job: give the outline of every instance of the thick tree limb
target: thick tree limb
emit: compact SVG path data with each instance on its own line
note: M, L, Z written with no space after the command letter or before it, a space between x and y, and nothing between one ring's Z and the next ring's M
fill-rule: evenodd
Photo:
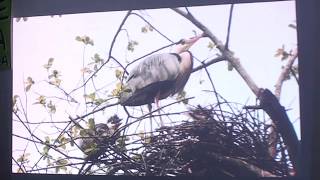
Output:
M275 85L275 89L274 93L277 99L280 100L280 98L282 86L284 82L289 75L291 71L292 66L296 58L297 58L298 52L297 48L295 48L287 61L287 63L281 72L279 77ZM276 126L273 121L270 134L270 145L269 150L272 157L275 157L276 155L276 149L278 137L278 129L277 131Z
M208 37L215 43L216 47L220 50L222 54L231 64L237 71L247 84L251 90L256 96L260 100L261 106L263 109L269 116L272 119L284 140L284 143L287 145L290 158L296 171L298 168L298 153L300 145L292 124L289 119L283 106L279 102L275 95L274 95L267 89L259 89L259 88L246 71L241 64L239 59L233 56L233 53L225 47L221 41L204 25L198 20L189 12L185 12L177 8L173 8L172 10L184 17L193 23L197 27L203 31L206 35Z
M299 151L300 143L295 132L294 128L287 115L284 107L282 106L281 105L276 97L270 90L266 89L262 89L259 97L260 101L260 105L273 121L275 124L285 143L287 147L290 159L293 164L294 169L296 170L299 168L298 163L298 155Z
M242 171L240 172L247 175L250 174L253 176L262 177L277 177L277 176L268 171L262 169L254 165L240 159L238 159L230 157L221 156L215 153L212 153L213 156L223 164L230 168L229 170L231 171L235 169L239 169L239 167ZM241 174L234 174L237 176L244 176Z

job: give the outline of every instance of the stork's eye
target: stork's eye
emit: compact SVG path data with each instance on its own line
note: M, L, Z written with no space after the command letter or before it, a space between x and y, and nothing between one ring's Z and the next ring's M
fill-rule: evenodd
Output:
M186 43L184 39L181 39L178 44L180 44L184 45Z

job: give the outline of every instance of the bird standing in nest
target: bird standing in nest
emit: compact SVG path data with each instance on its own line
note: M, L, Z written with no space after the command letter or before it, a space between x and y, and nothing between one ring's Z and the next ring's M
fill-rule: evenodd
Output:
M151 111L151 104L154 102L159 110L159 100L164 99L171 95L171 96L182 91L188 80L192 71L193 65L193 58L189 48L194 44L201 38L205 36L202 34L197 36L186 39L183 39L178 42L173 53L165 53L152 55L148 57L142 61L130 72L126 82L123 90L120 94L120 104L124 106L138 106L148 104L149 111ZM162 120L160 119L161 126L163 126Z

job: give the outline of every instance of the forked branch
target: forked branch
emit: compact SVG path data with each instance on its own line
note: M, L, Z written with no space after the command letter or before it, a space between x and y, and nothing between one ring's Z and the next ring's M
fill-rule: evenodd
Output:
M172 10L184 17L188 20L192 22L195 26L202 30L206 35L209 38L213 41L217 48L221 51L222 55L226 58L238 72L240 75L244 80L255 95L258 96L259 92L259 88L256 83L255 83L247 72L243 67L241 64L239 59L233 56L233 54L230 50L226 49L222 42L204 25L198 20L190 13L185 12L177 8L173 8Z

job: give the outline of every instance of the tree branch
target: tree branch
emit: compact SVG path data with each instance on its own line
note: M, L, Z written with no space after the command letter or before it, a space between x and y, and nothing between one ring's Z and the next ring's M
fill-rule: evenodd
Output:
M262 89L259 97L261 105L260 104L263 109L269 116L273 121L276 126L277 131L278 130L282 137L285 144L286 144L289 156L295 170L296 171L299 169L298 156L299 149L300 145L300 143L298 139L293 126L289 119L283 106L281 106L281 105L276 97L272 92L267 89Z
M215 153L212 153L213 156L223 164L229 166L231 171L233 170L231 169L242 169L245 173L248 172L249 172L255 176L260 177L278 177L268 171L262 169L258 167L243 160L230 157L221 156ZM239 175L240 174L236 175L239 176Z
M281 91L283 83L289 75L290 73L291 68L298 55L298 52L296 47L293 51L292 55L290 57L287 62L287 63L283 69L278 79L276 84L275 85L275 95L279 101L280 98L281 92Z
M247 84L248 86L260 101L261 105L263 109L269 116L272 119L284 140L285 144L287 145L290 158L295 170L299 169L298 168L298 151L300 146L298 139L291 122L290 121L283 106L282 107L277 98L267 89L260 89L252 79L246 71L241 64L239 59L233 56L233 53L225 47L221 41L204 25L192 15L189 11L185 12L177 8L173 8L172 10L179 14L187 19L197 27L203 31L205 35L211 39L215 44L217 48L221 51L222 55L226 58L237 71Z
M109 62L112 57L112 51L116 40L118 36L122 29L122 28L130 15L132 11L130 10L129 10L123 19L113 39L110 46L108 57L108 59L95 71L93 73L82 85L72 90L69 94L69 95L79 89L86 85L89 81L89 80L95 76L102 68L103 67ZM126 72L126 69L123 70Z
M209 66L215 63L222 61L226 59L224 56L220 56L218 57L217 57L207 62L202 64L203 65L196 66L198 67L193 68L192 73L193 73Z
M226 49L222 42L204 25L198 20L190 13L187 13L177 8L173 8L172 10L184 17L190 21L196 26L203 31L206 35L208 37L215 43L216 47L220 50L222 54L232 65L238 72L240 75L244 80L255 95L258 96L259 94L259 88L256 84L251 78L247 72L243 67L241 64L239 59L233 56L233 54L230 50Z

